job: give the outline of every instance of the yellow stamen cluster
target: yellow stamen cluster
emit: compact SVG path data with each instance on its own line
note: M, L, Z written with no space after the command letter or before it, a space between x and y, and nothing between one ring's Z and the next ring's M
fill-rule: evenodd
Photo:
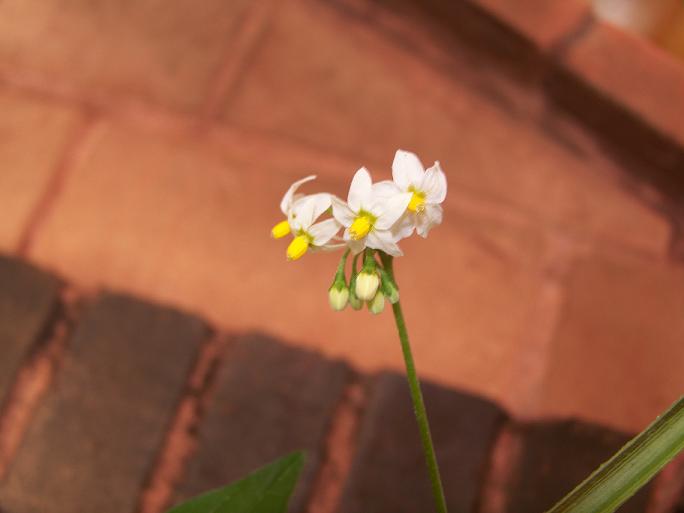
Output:
M277 224L272 228L271 233L273 238L278 239L282 238L289 234L291 230L289 223L286 219Z
M349 230L350 235L353 240L360 240L368 234L372 228L375 221L372 216L366 213L361 213L355 218L350 227Z
M419 213L425 209L425 193L416 190L412 190L412 196L409 203L407 207L408 210Z
M294 238L287 248L287 260L296 260L302 257L307 251L311 243L311 238L306 234L300 234Z

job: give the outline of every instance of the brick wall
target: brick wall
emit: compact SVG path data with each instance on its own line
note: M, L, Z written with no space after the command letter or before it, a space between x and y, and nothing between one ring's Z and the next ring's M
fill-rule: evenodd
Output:
M5 513L53 512L154 513L180 499L226 483L292 449L307 449L307 465L292 503L292 512L387 513L426 511L431 507L430 491L405 379L397 373L363 374L343 363L294 347L265 335L216 332L201 319L163 306L109 292L84 296L51 275L12 259L0 258L0 346L2 350L0 438L0 506ZM426 381L424 391L451 512L520 513L544 511L629 439L627 434L575 420L518 421L491 400ZM664 477L630 500L621 512L672 511L678 485L670 468Z

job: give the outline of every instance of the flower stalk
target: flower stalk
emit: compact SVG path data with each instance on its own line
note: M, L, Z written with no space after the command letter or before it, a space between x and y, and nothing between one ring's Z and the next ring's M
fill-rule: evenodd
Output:
M415 415L418 426L425 459L428 470L437 512L442 513L447 513L447 506L436 456L430 430L429 423L418 376L416 371L409 339L403 314L399 299L392 306L396 325L401 344L408 382ZM385 271L394 284L393 257L380 251L380 256Z

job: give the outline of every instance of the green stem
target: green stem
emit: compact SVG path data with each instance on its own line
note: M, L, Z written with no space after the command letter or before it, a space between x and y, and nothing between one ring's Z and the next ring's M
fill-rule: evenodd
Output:
M398 300L392 307L398 332L400 338L410 392L419 429L424 454L427 465L433 493L438 513L448 513L438 465L430 431L428 419L418 377L416 371L405 322L400 303ZM385 253L379 252L384 267L392 280L396 283L393 270L393 258Z

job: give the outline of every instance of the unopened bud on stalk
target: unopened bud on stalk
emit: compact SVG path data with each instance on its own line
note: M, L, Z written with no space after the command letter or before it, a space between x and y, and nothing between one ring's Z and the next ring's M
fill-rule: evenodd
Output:
M361 271L357 277L355 289L356 296L363 301L371 301L375 296L380 284L380 279L378 275L377 266L375 259L373 250L367 249L365 254L364 263Z
M349 253L349 249L343 254L334 277L333 282L328 292L329 304L334 311L342 311L347 305L350 293L346 283L345 268L347 257Z
M390 276L384 269L380 269L381 283L382 290L388 301L392 304L394 304L399 301L399 292L395 282Z
M385 297L382 291L378 290L376 294L372 300L368 302L368 307L370 312L376 315L382 313L385 307Z
M375 296L378 290L380 283L380 279L375 271L372 272L362 271L357 277L355 289L356 296L363 301L371 301Z
M350 279L348 303L355 310L360 310L363 306L364 302L358 298L355 291L356 287L357 276L358 276L355 272Z
M343 310L346 306L348 302L349 296L349 290L346 286L338 287L334 284L329 290L329 303L331 307L334 311L339 311Z

